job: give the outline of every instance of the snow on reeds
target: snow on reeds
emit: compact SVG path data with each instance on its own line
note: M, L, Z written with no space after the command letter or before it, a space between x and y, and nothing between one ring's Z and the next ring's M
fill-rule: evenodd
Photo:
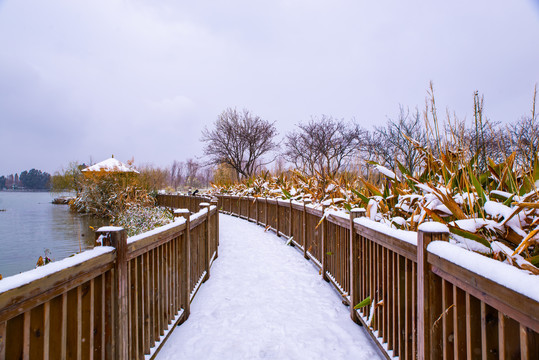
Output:
M516 167L514 154L498 164L489 158L486 171L482 172L477 163L477 155L465 161L448 152L438 155L428 148L415 144L422 155L422 167L420 172L413 174L399 163L399 175L381 165L370 162L378 171L367 178L361 176L353 177L348 174L335 177L307 176L297 171L275 177L266 172L235 185L214 185L214 191L222 194L289 199L300 201L309 200L314 204L325 204L334 209L347 212L356 207L365 207L367 217L393 228L417 232L418 226L427 221L436 221L444 224L449 228L451 241L464 248L504 262L538 275L539 251L539 163L537 156L529 167Z

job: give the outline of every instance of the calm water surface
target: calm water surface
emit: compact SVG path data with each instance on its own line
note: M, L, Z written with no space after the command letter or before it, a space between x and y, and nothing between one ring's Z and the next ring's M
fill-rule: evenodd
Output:
M51 201L60 195L46 192L12 192L0 191L0 210L5 210L0 212L0 274L4 277L35 268L39 256L45 257L46 251L48 257L54 260L60 260L80 251L93 247L94 235L89 226L97 227L105 225L102 220L86 216L81 216L70 211L68 205L52 205Z

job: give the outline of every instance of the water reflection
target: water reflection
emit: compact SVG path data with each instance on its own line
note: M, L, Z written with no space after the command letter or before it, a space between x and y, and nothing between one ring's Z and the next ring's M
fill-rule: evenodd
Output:
M94 236L90 226L97 228L106 224L100 219L88 216L81 216L70 211L68 206L51 204L52 199L59 194L24 192L0 192L0 210L6 209L0 212L0 272L4 277L34 268L38 258L48 252L47 256L54 260L59 260L85 249L93 248Z

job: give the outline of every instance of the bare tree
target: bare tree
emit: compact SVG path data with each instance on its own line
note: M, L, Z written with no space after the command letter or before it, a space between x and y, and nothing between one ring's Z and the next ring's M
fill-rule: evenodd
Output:
M320 119L312 117L308 123L301 123L296 126L300 129L286 135L286 151L284 154L285 158L292 163L299 169L309 174L313 175L317 172L323 176L334 175L338 172L343 170L348 163L351 157L357 150L364 132L357 124L349 123L323 115Z
M397 121L389 119L385 127L376 127L375 131L369 139L368 145L370 154L376 154L379 162L395 171L397 170L397 160L413 173L416 169L421 161L419 152L409 138L424 146L427 137L423 125L419 111L417 109L411 114L409 109L404 109L401 105L399 116Z
M185 185L191 187L197 187L200 185L200 181L198 178L198 172L201 166L196 160L192 159L187 159L185 167L186 171L185 178Z
M238 178L251 176L256 172L259 166L269 163L261 163L261 160L264 155L275 149L277 145L274 141L277 131L274 124L251 113L245 109L241 112L237 111L236 109L228 108L220 114L214 125L212 130L205 128L202 133L201 141L206 143L204 150L205 155L209 156L211 164L218 165L223 163L231 166L236 171Z
M170 171L170 175L171 185L176 189L181 185L183 181L183 177L185 170L185 163L174 160L171 166Z

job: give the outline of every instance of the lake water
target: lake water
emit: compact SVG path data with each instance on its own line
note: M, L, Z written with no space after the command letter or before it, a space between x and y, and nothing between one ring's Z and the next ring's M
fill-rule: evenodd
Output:
M92 248L94 243L94 235L89 226L96 228L105 225L102 220L86 216L79 215L70 211L68 205L57 205L51 204L52 199L61 195L45 192L12 192L0 191L0 274L5 277L35 268L38 258L47 256L55 261L65 258L82 250Z

